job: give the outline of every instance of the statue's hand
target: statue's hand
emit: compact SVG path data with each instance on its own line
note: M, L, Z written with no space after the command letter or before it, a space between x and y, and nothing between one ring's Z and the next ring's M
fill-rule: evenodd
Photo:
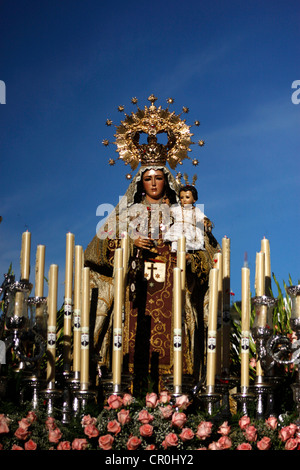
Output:
M140 238L136 238L134 241L135 246L142 249L151 249L153 246L153 240L152 240L148 238L138 237Z

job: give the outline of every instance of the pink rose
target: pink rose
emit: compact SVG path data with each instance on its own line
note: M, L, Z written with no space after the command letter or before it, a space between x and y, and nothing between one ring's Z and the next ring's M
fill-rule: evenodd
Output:
M121 408L122 404L123 406L123 401L121 397L117 395L110 395L108 399L108 404L110 409L116 409Z
M31 423L25 418L22 418L19 422L18 420L19 427L24 429L28 429L28 427L29 427Z
M228 426L228 422L227 421L223 423L219 428L217 432L222 435L224 436L228 436L230 432L231 428L232 427Z
M108 434L100 437L98 441L99 445L99 447L103 450L111 450L114 441L114 437L110 434Z
M202 421L198 426L196 434L197 438L201 440L204 440L210 436L212 431L212 426L213 426L211 422Z
M187 419L185 413L181 412L174 412L172 416L172 425L178 427L178 428L182 428L186 422Z
M22 447L15 444L13 445L11 450L24 450Z
M153 426L152 426L149 424L143 424L140 428L140 433L142 437L151 437L153 433Z
M171 399L171 396L168 391L161 391L160 393L159 402L163 404L169 403Z
M96 425L97 421L97 419L93 417L92 417L89 415L85 415L82 419L81 423L83 427L84 426L91 425Z
M285 444L285 450L296 450L298 447L298 439L292 438L292 437L288 439Z
M271 439L269 437L265 436L261 439L261 440L257 442L257 446L258 450L269 450L271 447Z
M29 432L27 428L19 427L14 434L18 439L22 440L26 440L29 434Z
M147 424L153 421L154 417L146 410L142 410L139 412L138 419L142 424Z
M272 416L270 417L265 421L266 425L269 429L274 430L277 428L277 423L278 425L277 418Z
M136 450L139 446L141 443L141 439L135 436L131 436L133 437L130 437L127 443L127 449L130 450Z
M37 448L37 444L31 439L29 439L24 445L25 450L36 450Z
M57 445L57 450L71 450L71 445L69 441L63 441L59 442L58 447Z
M121 409L117 414L118 420L122 426L130 422L130 414L129 410Z
M131 394L127 393L125 393L123 397L123 404L124 406L128 406L132 404L133 400L133 398Z
M56 426L55 421L56 420L52 417L48 417L45 422L46 428L48 429L52 429Z
M57 427L53 428L55 429L50 429L49 432L48 436L49 442L54 443L58 443L62 436L62 434L59 428Z
M286 442L289 438L293 437L294 431L290 426L286 426L279 430L279 438L284 442Z
M72 443L72 450L86 450L87 446L88 448L88 443L87 439L83 438L75 438Z
M155 408L158 402L158 398L156 393L147 393L146 398L146 406L151 408Z
M167 419L171 417L173 413L173 409L171 405L166 405L168 406L161 407L160 409L161 415L162 413L163 418Z
M35 412L31 411L29 411L27 415L26 419L31 423L35 422L37 420L37 416L36 416Z
M187 395L182 395L176 398L175 408L176 407L182 410L186 410L187 408L190 404L190 402Z
M165 438L162 444L165 449L168 447L173 447L178 445L178 438L176 434L174 433L169 433Z
M208 450L220 450L218 443L214 441L215 442L210 443L208 447Z
M93 438L98 436L99 434L99 432L97 428L94 424L87 424L84 428L84 432L89 438Z
M179 436L182 441L185 442L193 439L194 435L194 432L189 428L183 428L181 434Z
M298 427L296 424L292 423L288 426L291 432L291 436L294 436L295 432L297 431Z
M252 450L252 446L248 443L243 443L239 445L238 445L236 449L237 450Z
M239 421L239 425L241 430L243 430L250 425L251 420L250 419L248 416L243 416Z
M116 420L111 420L113 421L109 421L107 425L107 431L113 433L113 434L117 434L121 431L121 427L120 423Z
M4 419L0 420L0 434L4 434L9 432L9 428L7 424L7 421Z
M230 439L227 435L223 435L217 442L220 451L221 450L225 450L229 449L232 445L232 443Z
M257 432L256 428L252 425L250 425L245 429L244 430L244 434L246 439L250 442L255 442L257 438Z

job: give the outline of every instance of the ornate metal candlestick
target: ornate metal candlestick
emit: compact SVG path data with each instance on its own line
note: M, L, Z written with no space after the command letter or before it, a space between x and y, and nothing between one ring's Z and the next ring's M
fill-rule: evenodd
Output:
M253 303L256 308L256 318L252 330L252 334L256 344L256 350L258 363L257 366L258 372L253 387L254 392L257 398L257 403L256 412L257 418L263 418L265 415L265 399L269 394L269 403L266 407L270 410L272 408L274 389L272 382L264 375L264 372L269 372L273 366L270 362L270 358L268 354L266 346L267 342L272 336L273 330L269 325L272 325L273 308L277 303L277 299L263 295L254 298Z
M215 392L215 387L213 386L207 386L205 392L202 392L198 394L198 399L199 397L200 401L204 402L206 411L210 417L211 415L212 417L215 408L215 404L220 401L220 400L222 396L220 393Z
M290 325L296 336L296 340L292 341L287 337L282 335L278 335L272 336L267 342L266 347L267 353L274 363L288 365L293 364L297 366L297 371L296 382L291 387L293 391L293 398L298 410L298 416L297 424L300 425L300 372L299 368L300 358L300 285L296 285L287 287L287 293L291 296L292 302Z
M238 382L238 379L234 377L226 377L221 376L217 381L215 386L215 390L216 392L221 394L222 406L222 414L225 418L223 419L228 418L231 416L230 407L230 390L236 386Z
M26 280L18 282L11 282L7 292L7 310L5 313L5 323L8 333L5 340L6 350L11 350L15 355L19 362L16 371L23 371L24 375L22 379L23 384L23 388L21 396L25 394L26 388L30 387L32 391L32 403L34 410L38 405L38 390L40 383L38 365L45 352L46 344L43 327L37 323L35 315L28 315L28 307L32 308L33 305L40 305L45 304L46 298L29 298L29 294L33 286Z
M249 406L255 399L255 394L251 392L249 387L241 387L241 388L240 392L233 394L233 398L236 400L241 411L244 416L248 416L249 414Z

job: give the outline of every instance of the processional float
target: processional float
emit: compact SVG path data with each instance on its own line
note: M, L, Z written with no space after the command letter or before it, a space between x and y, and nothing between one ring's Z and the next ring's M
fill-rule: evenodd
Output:
M66 234L65 290L63 310L63 326L60 332L57 326L57 314L58 266L51 263L48 275L48 294L44 295L45 246L38 245L36 255L34 296L30 297L33 286L30 282L31 233L27 231L22 236L20 281L16 281L11 273L5 274L0 293L3 297L1 339L5 346L5 354L1 356L3 365L11 361L16 372L22 375L22 394L30 390L33 409L37 408L40 398L46 399L49 416L53 413L55 403L60 403L63 422L68 422L72 416L85 409L88 402L96 399L96 392L90 378L90 343L91 339L90 322L90 268L84 266L82 245L75 245L75 237L70 232ZM186 267L186 241L184 235L178 240L177 263L173 270L174 281L173 296L173 373L170 388L175 397L187 392L204 404L209 414L221 403L229 414L229 393L235 386L237 390L232 396L246 415L250 401L255 403L258 418L273 414L274 395L279 379L273 373L275 364L299 364L300 352L300 285L290 286L288 292L292 300L291 327L297 338L293 343L287 336L274 334L272 320L276 300L271 295L270 245L268 239L261 240L261 250L256 254L255 297L251 299L250 286L250 270L246 261L241 270L242 297L241 302L241 331L240 346L241 368L239 377L230 377L231 324L230 303L231 288L230 283L230 238L223 237L221 250L215 256L215 265L209 272L209 310L206 340L206 374L203 383L186 388L182 371L182 319L185 311L184 298ZM121 247L116 250L114 261L114 291L112 369L111 381L108 388L109 393L120 394L124 392L122 373L122 356L124 301L129 251L128 235L125 231L121 241ZM172 123L171 129L180 129L180 148L173 148L171 155L171 168L187 156L191 142L190 126L173 113L158 107L160 118ZM139 112L141 124L145 115L140 109L136 114L127 117L117 133L117 149L120 159L136 168L137 141L126 142L126 132L134 126L134 120ZM256 377L252 385L249 381L249 346L251 338L255 341L257 361ZM57 360L57 340L59 334L63 334L63 371L59 379L56 372ZM300 374L298 365L297 379L293 387L295 404L300 407ZM256 309L254 324L250 326L251 306ZM155 97L151 94L149 110L154 110ZM42 361L46 361L45 374L41 375ZM6 382L1 366L1 383ZM145 132L144 128L136 128L136 132ZM198 162L195 158L192 165L197 166ZM183 108L184 113L188 113L188 108ZM175 145L170 133L170 142ZM203 146L204 142L200 140L198 145ZM105 140L103 145L107 146L109 142ZM168 99L168 105L174 102Z

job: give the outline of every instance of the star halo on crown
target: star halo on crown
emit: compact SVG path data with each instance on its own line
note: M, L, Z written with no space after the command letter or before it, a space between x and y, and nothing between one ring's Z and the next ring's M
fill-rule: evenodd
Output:
M143 110L138 107L136 112L131 112L130 116L125 113L125 118L116 128L115 141L116 151L119 155L117 160L122 160L126 165L130 165L132 172L140 165L145 166L166 165L167 161L172 171L186 159L190 159L188 153L191 152L190 146L196 143L192 141L193 134L190 130L192 126L187 125L185 120L181 116L190 112L187 107L182 107L182 113L177 115L169 110L169 106L174 103L174 98L168 98L167 101L168 106L164 109L160 106L154 106L157 99L153 94L148 97L151 106L145 106ZM156 141L159 134L167 134L167 144L161 144ZM147 144L140 144L140 138L141 134L147 134ZM101 142L106 147L110 144L109 140L105 139ZM131 103L137 106L138 98L132 98ZM191 160L194 166L198 165L199 161L195 158ZM113 122L108 118L105 125L112 126ZM204 144L204 140L199 140L198 144L201 148ZM114 165L116 161L110 157L109 164ZM124 106L119 106L117 111L124 112ZM194 125L199 127L200 121L195 121ZM125 176L129 179L133 176L129 173Z

